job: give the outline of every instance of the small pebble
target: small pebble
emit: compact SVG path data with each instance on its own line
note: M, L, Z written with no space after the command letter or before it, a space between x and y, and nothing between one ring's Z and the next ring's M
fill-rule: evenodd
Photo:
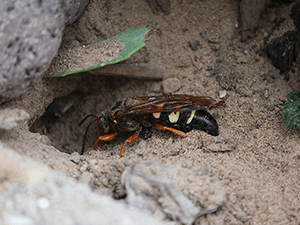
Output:
M275 107L275 112L277 113L282 111L282 109L278 107Z
M25 111L21 109L14 109L6 108L1 110L0 111L0 129L9 130L16 127L17 126L19 121L27 120L30 118L29 114Z
M47 145L51 145L51 141L49 137L45 135L41 135L38 137L38 141L43 144Z
M82 173L86 171L88 167L88 163L87 162L83 162L83 164L79 169L81 173L82 171Z
M185 26L183 29L182 27L182 32L187 32L188 30L187 26L186 28Z
M209 65L206 70L209 71L210 71L214 68L213 67Z
M226 90L222 90L220 91L219 92L219 96L221 99L224 98L227 94Z
M264 64L265 62L264 58L261 57L259 60L260 64Z
M244 93L247 97L251 97L253 94L254 93L250 90L245 90Z
M166 79L162 82L163 88L165 94L169 94L179 90L181 87L181 81L177 78L170 78Z
M214 143L212 143L207 146L206 147L207 150L214 152L219 152L228 151L232 150L232 148L226 144Z
M213 51L218 51L220 48L220 44L218 43L212 43L210 46Z
M218 58L214 61L216 61L216 63L221 63L225 60L222 58Z
M194 40L196 41L189 41L188 44L189 48L190 47L192 51L196 51L200 48L200 44L198 40Z
M160 82L156 82L151 85L152 89L152 91L157 93L161 92L161 83Z
M269 90L267 89L265 89L264 93L264 97L267 99L269 96Z
M80 156L77 152L74 152L70 155L69 160L77 164L79 163L81 157Z
M280 98L279 96L279 101L281 101L283 103L287 102L287 97L281 96Z

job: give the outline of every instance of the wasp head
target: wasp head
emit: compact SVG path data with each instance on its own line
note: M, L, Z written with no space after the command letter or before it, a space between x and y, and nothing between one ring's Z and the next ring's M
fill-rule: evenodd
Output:
M107 110L103 111L102 111L99 116L98 116L96 120L97 122L98 128L99 126L100 132L101 134L105 134L109 132L111 128L110 127L109 118L108 114L109 115Z

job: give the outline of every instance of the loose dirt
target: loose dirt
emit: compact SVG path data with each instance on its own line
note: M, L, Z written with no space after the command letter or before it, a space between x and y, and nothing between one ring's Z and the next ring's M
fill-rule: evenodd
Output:
M87 141L87 152L82 156L74 160L74 152L80 152L84 133L87 123L78 128L78 123L88 114L97 114L102 110L110 107L118 100L124 97L137 96L158 95L163 93L162 81L99 75L79 74L80 85L71 94L55 100L47 110L45 116L35 122L30 129L33 133L28 132L25 124L21 131L6 133L4 141L7 145L75 179L83 179L82 174L87 171L94 175L87 181L97 192L111 195L116 186L120 185L120 176L126 167L140 161L157 160L164 162L187 163L192 167L208 167L227 190L227 202L214 213L198 219L195 223L234 224L300 224L300 181L299 177L300 159L299 128L294 126L287 133L284 128L280 105L284 100L287 93L294 89L299 89L300 81L297 66L289 74L289 81L284 80L284 76L273 66L263 50L275 24L269 15L281 17L281 9L289 6L282 5L267 9L261 17L261 21L253 38L241 43L240 37L238 0L192 1L171 1L171 12L168 16L161 13L154 15L145 1L132 0L128 1L108 1L92 0L81 19L66 29L63 45L86 45L99 42L115 35L130 26L151 28L145 40L146 47L124 63L136 65L146 63L165 68L165 78L178 78L181 82L181 87L175 94L207 95L219 100L220 92L224 97L225 105L209 110L219 123L220 134L217 138L195 129L188 133L186 138L182 139L171 133L153 130L152 138L146 140L140 139L131 145L127 144L124 158L118 157L123 140L118 140L100 147L94 152L92 146L99 132L96 126L91 127ZM31 139L38 140L49 147L43 149L38 145L31 143ZM61 83L72 78L59 78ZM35 109L27 109L32 116ZM36 104L47 105L42 100ZM64 84L71 85L71 81Z

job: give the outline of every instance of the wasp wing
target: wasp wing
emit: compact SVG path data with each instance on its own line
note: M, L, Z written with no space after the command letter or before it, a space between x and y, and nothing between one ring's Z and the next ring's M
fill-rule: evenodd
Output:
M134 115L138 115L157 112L175 112L173 111L186 112L188 111L204 109L208 107L215 107L221 103L210 97L206 96L177 95L160 95L162 96L157 96L139 97L124 99L123 107L119 108L113 112L115 117L124 117Z

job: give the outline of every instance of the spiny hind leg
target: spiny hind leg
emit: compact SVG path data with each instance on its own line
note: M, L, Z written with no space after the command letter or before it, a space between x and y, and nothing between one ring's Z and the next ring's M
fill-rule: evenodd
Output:
M181 137L182 138L186 137L185 136L185 132L181 131L171 127L164 126L159 124L155 124L154 126L156 129L165 131L167 131L165 130L170 131L175 134Z

